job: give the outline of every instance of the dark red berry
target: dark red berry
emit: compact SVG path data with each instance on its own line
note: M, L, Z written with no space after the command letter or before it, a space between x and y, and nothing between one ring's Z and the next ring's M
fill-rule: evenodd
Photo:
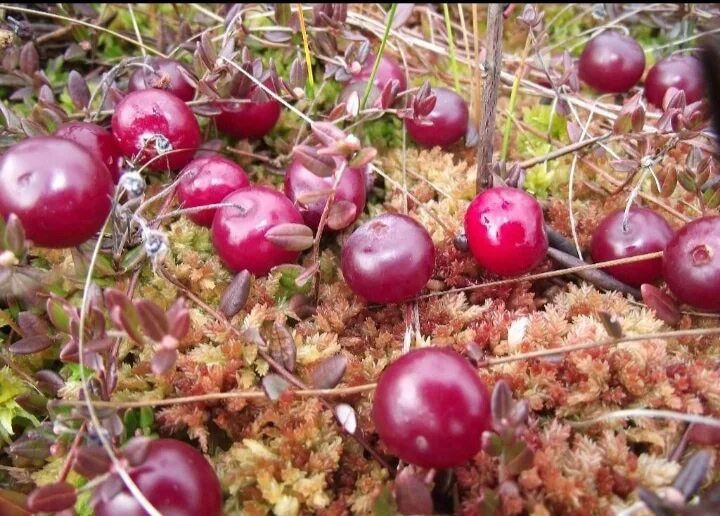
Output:
M195 87L187 81L184 74L180 69L183 68L189 76L191 75L185 66L178 62L172 59L155 57L151 57L146 59L143 65L137 67L130 77L128 83L128 90L129 92L151 88L161 89L173 94L185 102L193 100L195 93Z
M190 162L201 142L199 125L194 115L184 102L174 95L160 89L145 89L130 93L116 106L112 119L112 130L120 148L126 157L143 164L166 151L174 151L151 162L148 166L151 170L180 169Z
M300 253L295 251L289 251L269 241L265 236L268 230L278 225L287 223L302 224L303 220L300 213L290 200L281 193L270 188L257 186L238 190L225 198L221 202L239 205L240 209L233 207L219 208L215 215L212 226L212 238L216 251L225 264L235 273L245 269L258 276L267 274L273 266L296 261Z
M191 208L219 203L231 193L239 189L251 185L244 169L234 162L219 155L211 155L195 159L188 164L181 172L181 178L177 188L178 198L183 208ZM188 218L199 225L210 227L217 209L210 209L188 214Z
M123 161L122 153L119 148L115 139L110 132L95 124L83 122L70 122L59 126L55 133L55 136L73 141L83 147L105 164L112 176L114 183L117 183L121 174L121 169Z
M619 32L604 32L588 42L583 50L579 60L579 78L596 90L603 93L623 93L629 91L640 79L645 69L645 56L642 48L634 39Z
M399 82L399 91L404 91L407 87L407 83L404 71L398 62L393 58L387 55L383 54L380 60L376 74L374 78L373 84L382 90L388 82L394 79ZM369 81L375 63L376 55L370 54L359 72L353 75L353 81Z
M386 213L363 224L349 237L343 248L341 258L341 266L344 278L354 293L373 303L396 303L408 300L415 296L425 287L433 271L435 259L435 249L431 238L426 229L414 219L402 214Z
M702 310L720 312L720 216L699 218L687 224L677 232L667 245L663 258L663 275L669 288L678 300Z
M145 497L161 514L177 516L195 516L200 514L210 516L221 516L223 503L220 483L213 468L201 453L193 447L183 442L172 439L158 439L150 442L146 458L141 464L129 469L130 476ZM102 501L101 497L97 497L99 501L94 508L94 516L146 516L147 514L127 488L123 487L121 491L107 501Z
M460 140L466 133L469 114L467 104L463 98L453 91L445 88L435 88L431 91L436 95L436 103L431 113L423 119L430 124L427 125L411 118L406 118L405 123L408 133L415 142L425 147L439 146L444 147L451 145Z
M704 97L705 86L702 65L698 59L689 55L678 55L669 57L658 62L651 68L645 80L645 95L648 101L657 107L662 107L663 100L667 90L672 87L684 91L687 103L692 103L700 100Z
M630 257L664 250L673 235L673 229L663 217L651 209L632 207L629 212L626 231L623 227L624 210L617 210L606 216L593 233L591 244L591 255L594 263ZM644 283L652 283L662 275L662 258L648 260L605 268L603 270L623 282L633 286L639 286Z
M61 248L80 245L98 232L102 227L110 211L113 188L112 177L103 163L80 145L66 139L51 136L31 138L14 145L0 158L0 214L6 219L12 212L19 217L28 238L40 247Z
M467 209L464 222L465 232L470 249L478 263L490 272L505 276L514 276L526 273L539 265L547 253L548 239L545 230L542 208L534 197L518 188L498 187L489 189L476 196Z
M385 369L381 375L374 396L372 417L379 436L388 449L405 462L426 468L447 468L460 466L477 454L481 448L482 432L490 428L490 407L488 391L475 370L465 358L451 349L430 347L413 350L402 356Z
M227 135L237 139L261 139L274 128L281 114L281 106L279 102L271 98L264 102L251 101L252 95L257 86L249 91L251 92L239 103L217 103L216 105L222 112L214 117L218 130Z
M299 160L295 159L285 172L284 190L289 199L297 205L307 226L317 229L330 191L335 181L335 176L321 177L316 175L302 165ZM334 202L347 201L353 204L355 208L355 215L347 219L347 223L342 227L334 228L339 230L349 226L357 220L364 210L366 197L366 177L367 171L363 168L350 168L345 170L339 183L334 198ZM328 193L323 195L323 191Z

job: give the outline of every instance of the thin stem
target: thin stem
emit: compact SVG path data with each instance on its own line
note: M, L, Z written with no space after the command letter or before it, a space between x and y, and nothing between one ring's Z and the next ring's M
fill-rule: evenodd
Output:
M390 30L394 20L397 8L397 3L393 3L390 8L388 15L388 18L378 52L376 56L372 71L367 83L359 109L363 109L366 105L368 99L373 86L374 80L389 36Z
M486 39L487 57L485 64L485 71L486 75L482 94L482 114L479 128L480 134L477 153L476 193L491 185L491 166L493 150L493 137L495 129L495 117L502 61L502 46L503 8L502 4L493 3L488 5L488 22Z
M529 52L532 39L532 28L529 27L521 59L521 63L511 90L508 112L509 115L506 121L504 131L500 159L501 161L505 161L507 157L512 123L512 119L511 117L514 112L517 100L517 95L521 78L522 78L525 72L526 62Z
M459 74L456 56L456 52L454 39L448 4L447 3L443 3L444 16L448 40L449 49L451 60L451 68L453 76L455 89L457 93L461 93L459 78Z
M613 411L588 420L570 422L571 426L582 427L590 426L597 423L616 419L637 418L642 417L656 419L667 419L692 423L697 423L720 429L720 419L706 416L685 413L669 410L660 410L636 408Z
M308 83L310 87L311 93L314 92L314 79L311 60L311 54L309 45L302 4L297 4L297 10L303 43L307 73Z
M135 34L137 39L137 43L140 48L143 57L147 56L147 53L144 47L144 45L138 24L135 15L133 8L131 3L127 3L127 7L131 20Z

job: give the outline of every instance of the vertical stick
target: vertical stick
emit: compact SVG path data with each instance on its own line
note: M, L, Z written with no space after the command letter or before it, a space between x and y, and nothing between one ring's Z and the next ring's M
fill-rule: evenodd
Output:
M488 5L486 42L487 52L487 59L485 63L485 79L482 94L482 114L480 124L480 129L477 158L476 192L478 192L491 184L490 167L492 160L494 132L495 128L495 116L502 60L502 39L503 5L494 3Z

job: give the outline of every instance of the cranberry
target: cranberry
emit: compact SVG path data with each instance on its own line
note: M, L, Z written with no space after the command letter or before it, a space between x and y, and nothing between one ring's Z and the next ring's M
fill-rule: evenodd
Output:
M303 224L303 220L299 211L283 194L267 187L256 186L240 189L226 197L222 202L240 205L241 211L234 207L218 208L212 224L212 239L218 254L225 264L235 273L245 269L258 276L267 274L272 267L285 263L295 262L300 253L283 249L265 238L266 232L277 225L285 223Z
M387 367L380 376L374 396L372 411L372 417L377 431L385 445L403 461L425 468L446 468L460 466L477 454L481 447L482 432L490 428L490 407L488 391L475 370L466 359L452 349L427 347L414 350L404 355Z
M623 230L624 210L617 210L606 216L593 233L591 244L591 255L594 262L606 261L635 256L664 250L673 235L673 229L662 216L650 209L634 207L630 209L627 224L627 231ZM662 272L662 258L648 260L605 268L605 271L621 281L633 286L639 286L644 283L652 283L660 277Z
M306 225L314 229L318 228L321 216L327 200L328 195L315 196L313 200L306 202L302 202L302 197L311 194L315 194L331 190L335 181L335 176L320 177L313 173L302 165L299 160L295 159L285 172L284 190L289 199L298 205ZM345 170L339 183L333 201L348 201L355 206L355 215L347 223L345 227L349 226L357 220L364 210L366 198L366 168L350 168Z
M679 230L667 245L663 258L663 274L669 288L678 300L702 310L720 312L720 216L697 218Z
M433 88L433 92L436 97L436 103L431 113L424 119L430 122L429 125L425 125L411 118L406 118L405 123L408 133L415 142L425 147L441 146L446 147L460 140L466 133L469 115L467 104L463 98L453 91L445 88Z
M231 193L239 189L250 185L247 175L243 168L234 162L218 155L210 155L193 160L181 172L182 177L177 188L178 198L184 209L220 203L226 197ZM211 227L216 209L210 209L188 214L189 218L198 225Z
M222 111L214 119L218 130L231 137L238 139L261 139L272 130L279 119L281 112L281 107L278 101L271 99L265 102L257 102L249 100L257 87L255 86L241 103L219 103L215 105ZM265 85L269 87L270 83Z
M202 454L193 447L183 442L172 439L158 439L150 442L146 458L143 463L129 470L130 476L147 500L162 514L177 516L192 516L200 514L211 516L220 516L222 512L222 495L220 483L214 470ZM131 516L146 516L146 513L127 488L123 487L121 491L106 501L97 496L99 501L94 508L94 516L116 515Z
M645 80L645 95L649 102L660 108L667 90L672 87L676 88L685 92L686 100L688 104L702 99L705 91L705 85L702 64L697 58L689 55L677 55L669 57L658 62L651 68Z
M389 81L396 80L399 82L399 91L403 91L407 88L407 84L405 74L399 63L393 58L387 55L382 55L373 83L378 88L382 90ZM353 81L368 81L372 73L376 57L375 55L370 54L359 72L353 75Z
M604 93L623 93L629 91L640 79L643 73L645 65L645 56L642 48L634 39L619 32L604 32L588 42L579 58L579 75L582 80L597 91Z
M151 170L180 169L190 161L201 142L200 128L194 115L184 102L174 95L165 91L156 89L145 89L130 93L116 106L112 119L112 131L120 147L126 157L138 160L142 164L164 152L174 150L163 157L153 161L148 166Z
M146 62L135 70L129 78L128 87L129 92L151 88L156 88L164 90L175 95L185 102L193 100L195 93L195 87L187 81L183 73L180 69L183 68L189 76L191 74L184 65L172 59L162 58L147 58Z
M425 287L433 271L435 259L435 249L431 238L426 229L412 218L401 214L385 213L363 224L349 237L342 250L341 265L343 276L353 292L374 303L396 303L411 299Z
M542 208L534 197L519 189L503 187L489 189L476 196L467 209L464 222L465 231L470 249L478 263L490 272L505 276L513 276L525 273L537 266L545 257L548 247L548 240L545 230Z
M28 238L38 246L54 248L74 247L81 244L101 230L110 211L113 192L112 178L106 166L92 154L79 145L66 139L51 136L27 139L11 147L0 159L0 214L6 218L12 213L16 214L22 223Z
M105 164L112 176L114 182L117 183L121 174L121 168L123 160L122 154L113 135L108 131L97 125L92 123L80 122L70 122L59 126L55 133L55 136L73 141L83 147Z

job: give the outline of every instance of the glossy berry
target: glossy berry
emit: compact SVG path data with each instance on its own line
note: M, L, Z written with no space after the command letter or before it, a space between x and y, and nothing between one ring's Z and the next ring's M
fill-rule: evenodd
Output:
M373 83L380 91L384 88L386 84L392 80L397 80L399 83L399 92L404 91L407 87L407 83L404 71L396 59L384 54L381 58ZM370 54L359 72L353 75L353 81L368 81L371 77L376 57L376 55Z
M323 177L318 176L303 166L296 158L290 165L285 173L284 190L289 199L297 205L307 226L317 229L330 191L335 181L335 176ZM347 201L353 204L355 208L355 214L347 223L342 229L349 226L357 220L364 210L366 197L366 178L367 171L363 168L350 168L345 170L339 183L334 198L334 202ZM329 193L319 197L315 195L326 191ZM314 196L307 201L302 200L309 195Z
M184 68L187 74L191 75L189 71L180 63L172 59L153 57L147 58L143 66L138 66L129 78L128 87L129 92L151 88L161 89L173 94L185 102L193 100L195 94L195 87L187 81L180 69Z
M547 253L548 239L545 230L542 208L534 197L518 188L498 187L489 189L476 196L467 209L464 222L465 232L470 249L478 263L490 272L504 276L514 276L526 273L539 265Z
M116 185L122 172L121 169L123 161L123 157L115 139L110 132L95 124L84 122L70 122L59 126L54 135L58 137L70 140L78 144L87 150L105 164L111 174Z
M629 91L640 79L644 71L645 63L645 56L642 48L634 39L619 32L604 32L588 42L583 50L579 60L579 78L599 92L606 93L623 93Z
M77 246L89 239L101 229L110 211L113 192L113 180L106 166L92 154L74 142L59 137L34 137L15 144L0 157L0 214L6 219L12 213L18 216L25 230L27 238L40 247L61 248Z
M194 159L181 172L182 176L177 188L178 198L183 208L191 208L219 203L231 193L239 189L250 185L246 172L236 163L217 154ZM210 227L217 209L211 209L187 214L188 218L198 225Z
M720 216L712 216L694 220L679 230L668 244L663 255L663 275L669 288L679 301L693 306L701 310L720 312Z
M645 80L645 95L648 101L657 107L662 107L663 100L666 92L671 86L685 92L686 100L688 104L701 100L704 96L705 86L702 65L698 59L689 55L677 55L669 57L658 62L651 68Z
M414 350L402 356L385 369L381 375L375 392L372 410L372 417L379 436L388 449L405 462L426 468L447 468L460 466L477 454L481 447L482 432L490 428L490 403L488 391L475 370L466 359L452 349L427 347Z
M197 515L218 516L222 514L222 496L220 483L213 468L201 453L193 447L183 442L172 439L158 439L149 442L147 455L141 464L129 469L130 476L147 500L163 515L184 516L193 516ZM146 516L146 512L124 485L118 494L103 502L100 496L96 497L99 501L94 508L94 516Z
M413 219L403 214L385 213L365 223L355 230L343 247L341 258L341 266L344 278L353 292L372 303L396 303L408 300L415 296L425 287L433 271L435 259L435 249L431 238L426 229Z
M240 205L242 212L235 207L219 208L216 213L212 225L212 238L216 251L225 264L235 273L245 269L258 276L267 274L273 266L296 261L300 253L295 251L289 251L265 239L265 233L277 225L287 223L302 224L303 220L300 213L290 200L281 193L270 188L257 186L240 189L226 197L222 202Z
M629 212L626 231L623 230L624 210L616 210L603 219L594 232L591 241L591 255L594 262L606 261L630 257L664 250L673 235L673 229L663 217L651 209L632 207ZM605 268L603 270L623 282L633 286L639 286L644 283L652 283L662 275L662 258L648 260Z
M145 89L130 93L116 106L112 119L112 131L124 155L130 159L137 159L141 165L165 151L175 151L152 161L148 166L151 170L180 169L190 162L201 142L200 129L194 114L186 104L173 94L157 89Z
M238 139L261 139L274 128L280 117L281 109L279 102L272 98L265 102L255 102L250 100L254 88L243 102L233 103L220 103L216 105L222 112L213 118L219 131L231 137Z
M436 97L436 104L432 111L424 120L429 121L429 125L424 125L411 118L406 118L405 123L408 133L412 139L420 145L426 147L440 146L445 147L453 144L460 140L466 133L469 114L467 104L463 98L455 92L445 88L433 88L433 92Z

